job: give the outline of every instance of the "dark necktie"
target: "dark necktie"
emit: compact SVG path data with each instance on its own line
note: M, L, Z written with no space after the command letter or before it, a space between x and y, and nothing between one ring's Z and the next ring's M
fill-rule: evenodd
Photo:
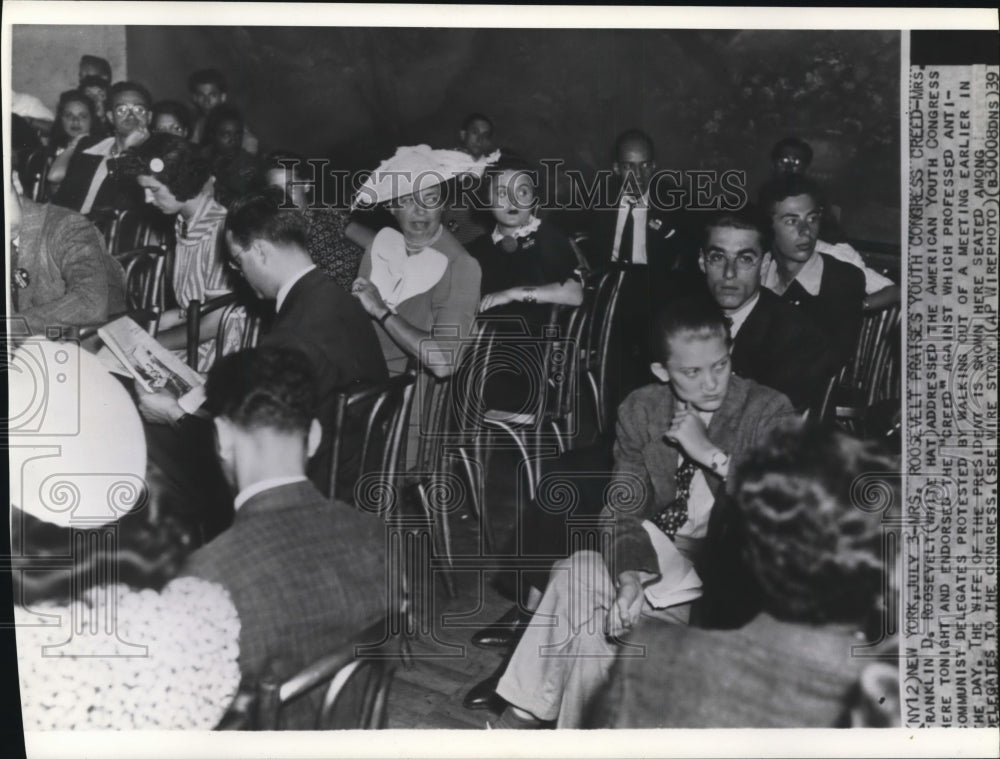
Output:
M633 212L634 206L630 203L626 205L626 218L622 233L619 249L618 257L619 261L632 263L633 246L634 224Z
M694 462L682 454L682 461L676 472L676 484L675 499L661 510L653 519L653 523L671 539L675 537L678 530L688 519L688 503L692 481L698 467Z

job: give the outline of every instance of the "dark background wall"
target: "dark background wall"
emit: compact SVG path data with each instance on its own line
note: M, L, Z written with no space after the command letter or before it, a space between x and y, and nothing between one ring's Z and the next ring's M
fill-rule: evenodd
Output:
M842 207L844 227L853 238L899 242L899 35L894 32L695 31L661 30L513 30L214 27L126 27L129 76L150 86L155 96L187 100L185 78L194 68L218 66L231 81L231 99L245 110L248 123L266 149L282 147L329 160L346 169L371 168L397 145L425 142L438 147L454 147L461 118L470 111L483 110L495 119L498 143L535 158L563 158L568 167L590 172L608 165L614 135L629 126L642 126L656 138L660 168L745 169L752 194L767 175L769 146L789 133L810 141L816 153L812 172L826 183L833 202Z

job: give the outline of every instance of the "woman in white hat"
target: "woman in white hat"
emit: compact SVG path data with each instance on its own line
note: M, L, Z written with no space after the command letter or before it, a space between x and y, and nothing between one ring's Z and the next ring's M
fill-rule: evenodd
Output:
M400 229L384 228L378 233L364 255L352 291L378 326L377 332L391 375L402 374L413 359L421 369L439 378L451 375L462 338L467 337L480 301L481 267L441 223L446 201L446 182L466 172L481 176L487 164L496 159L497 154L476 159L461 151L432 149L425 145L398 148L396 154L378 167L360 189L354 201L355 207L384 203L395 218Z

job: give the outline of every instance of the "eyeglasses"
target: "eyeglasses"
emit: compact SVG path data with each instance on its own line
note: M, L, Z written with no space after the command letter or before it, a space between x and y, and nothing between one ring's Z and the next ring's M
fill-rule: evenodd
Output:
M748 271L756 267L761 257L747 253L743 253L736 256L732 262L737 270ZM723 269L730 260L726 255L718 251L714 251L705 255L705 261L707 266L714 269Z
M619 170L636 172L643 171L649 171L655 167L655 161L631 162L623 162L619 161L617 164Z
M150 111L144 104L124 103L115 105L114 110L115 116L124 117L130 113L140 117L144 116Z
M244 251L236 252L232 245L230 248L230 256L226 261L227 267L232 271L242 275L243 273L242 265L240 261L240 258Z

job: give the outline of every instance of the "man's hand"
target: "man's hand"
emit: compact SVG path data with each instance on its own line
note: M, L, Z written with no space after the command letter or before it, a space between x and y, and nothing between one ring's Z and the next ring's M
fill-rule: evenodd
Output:
M483 297L480 303L479 311L485 311L516 301L513 290L504 290L498 292L489 294Z
M377 319L382 317L389 310L375 285L363 277L359 277L352 283L351 293L358 299L365 310L372 317Z
M150 132L146 126L141 126L130 133L123 139L123 149L127 149L139 146L145 142L150 137Z
M719 450L708 438L706 427L697 412L684 402L679 402L669 428L665 434L666 438L680 446L688 457L697 463L710 468L712 455Z
M639 620L644 602L644 595L639 573L635 571L627 571L620 574L618 580L618 589L614 603L608 613L605 629L608 635L617 636L629 629Z
M144 420L151 423L175 426L185 414L172 394L166 390L161 390L154 392L146 392L141 387L137 387L138 403L138 409Z

